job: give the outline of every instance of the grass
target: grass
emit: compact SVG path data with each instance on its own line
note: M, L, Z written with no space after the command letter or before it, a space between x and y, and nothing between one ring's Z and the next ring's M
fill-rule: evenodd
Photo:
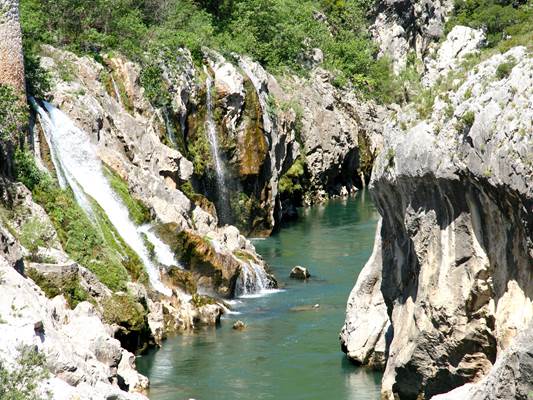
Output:
M73 309L81 302L91 300L90 295L81 287L78 276L74 274L64 274L60 276L48 276L39 272L36 269L30 268L26 271L27 276L33 280L43 291L48 298L52 298L62 294L71 308Z
M139 200L134 198L130 193L128 183L108 167L104 167L104 173L108 180L112 188L122 201L127 208L129 212L130 217L137 225L141 225L150 221L151 217L150 209L143 203Z

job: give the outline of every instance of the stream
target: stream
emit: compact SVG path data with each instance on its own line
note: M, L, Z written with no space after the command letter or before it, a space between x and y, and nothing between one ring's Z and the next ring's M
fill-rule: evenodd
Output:
M340 349L338 335L344 320L346 303L357 276L371 253L378 214L371 201L369 193L361 192L354 199L330 201L325 205L302 210L299 220L283 227L280 232L266 239L253 240L257 250L271 267L283 290L259 297L246 296L233 302L235 314L226 315L218 329L204 329L168 339L160 350L155 350L137 360L138 370L150 378L151 384L149 395L151 400L180 400L291 399L378 400L381 374L351 365ZM306 282L288 279L291 268L296 265L308 267L313 278ZM236 331L231 328L237 318L248 324L244 331Z

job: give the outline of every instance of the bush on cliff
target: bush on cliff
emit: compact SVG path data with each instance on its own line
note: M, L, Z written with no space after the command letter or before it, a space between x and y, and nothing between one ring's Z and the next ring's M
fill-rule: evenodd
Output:
M387 60L376 60L377 50L370 37L366 15L371 5L369 1L359 0L349 2L328 0L228 0L218 2L199 0L96 0L91 2L80 0L59 0L55 1L21 0L21 18L26 47L41 43L49 43L99 58L102 51L119 50L129 57L147 64L165 48L188 47L198 61L202 58L201 47L207 46L225 53L236 52L250 55L271 70L280 72L288 69L292 72L303 72L305 54L317 47L324 51L324 65L336 74L338 83L351 83L359 91L376 97L389 90L391 79Z
M17 368L6 368L5 363L0 359L0 398L3 400L42 400L49 399L51 396L47 394L41 394L38 389L40 381L49 377L49 372L46 366L46 360L43 354L39 352L34 346L21 346L17 349L19 354L16 360Z

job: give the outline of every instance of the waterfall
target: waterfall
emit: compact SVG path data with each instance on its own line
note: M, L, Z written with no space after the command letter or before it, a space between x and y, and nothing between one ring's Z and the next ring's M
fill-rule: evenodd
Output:
M80 206L90 215L94 215L89 198L93 198L105 212L113 226L125 242L141 259L148 273L152 286L157 290L167 295L171 294L170 289L164 286L160 280L159 268L151 260L141 235L141 231L130 218L128 210L113 190L104 174L101 162L97 155L96 148L91 142L88 136L71 121L68 116L47 102L44 102L46 112L33 101L33 104L41 118L46 139L51 151L53 160L61 186L65 188L67 184L71 187ZM156 254L157 258L168 261L166 255ZM161 250L156 245L156 252Z
M235 293L236 297L255 297L260 296L272 291L271 286L271 282L266 273L263 267L252 261L241 264L242 268L236 284Z
M111 79L114 91L115 96L117 101L121 106L123 105L122 100L118 86L113 76L113 74L111 74Z
M165 122L165 127L167 135L170 141L175 148L177 148L177 141L176 136L174 132L174 128L171 124L169 119L167 110L163 108L162 115L163 113L163 118Z
M230 214L228 190L226 182L224 165L220 155L216 125L214 119L214 107L212 97L212 93L213 81L206 67L204 65L204 70L207 76L206 81L206 106L207 110L206 129L208 135L211 154L215 164L217 189L218 195L218 203L219 207L218 211L220 215L220 220L227 222Z

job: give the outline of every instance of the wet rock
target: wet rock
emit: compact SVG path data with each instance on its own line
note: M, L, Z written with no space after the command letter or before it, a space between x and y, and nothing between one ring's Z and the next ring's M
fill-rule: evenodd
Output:
M232 327L234 330L238 330L241 331L245 329L246 329L247 326L243 321L239 320L235 322Z
M291 270L290 274L290 278L294 279L303 280L307 280L311 275L307 269L307 268L300 266L296 266Z

